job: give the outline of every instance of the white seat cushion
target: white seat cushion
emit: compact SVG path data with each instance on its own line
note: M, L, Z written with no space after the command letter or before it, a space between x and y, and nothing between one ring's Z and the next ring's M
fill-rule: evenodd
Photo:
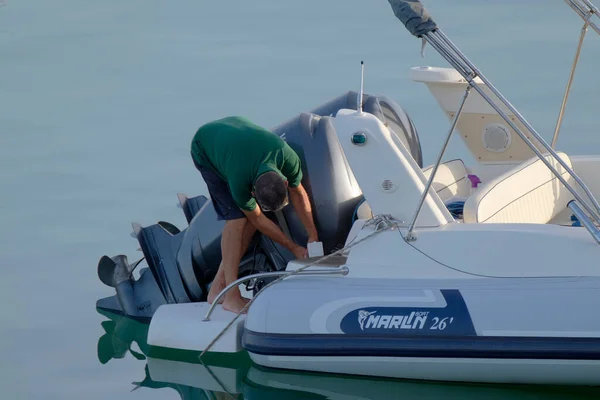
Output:
M573 200L573 196L540 159L536 157L515 167L496 178L479 186L476 192L468 198L464 206L464 223L534 223L545 224L566 208L569 201ZM546 159L557 170L571 186L574 181L568 172L550 155L546 155ZM569 158L565 153L558 152L558 154L571 169L571 163Z
M462 160L460 159L456 159L440 164L436 173L432 186L440 198L445 202L454 197L468 197L470 192L470 182L467 178L468 172ZM428 180L433 170L433 165L422 170L425 176Z

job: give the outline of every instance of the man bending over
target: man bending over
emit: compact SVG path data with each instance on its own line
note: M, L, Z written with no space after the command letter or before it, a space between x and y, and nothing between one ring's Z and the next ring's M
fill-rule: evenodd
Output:
M307 258L307 248L298 245L288 238L279 227L262 213L269 211L278 211L288 204L288 188L292 203L308 234L308 243L319 240L313 220L311 206L306 192L301 183L302 175L300 159L284 140L271 132L256 125L244 117L228 117L202 125L194 136L191 147L191 157L207 185L218 219L226 221L221 240L222 260L209 292L207 301L211 304L220 291L237 279L240 261L257 229L292 252L297 259ZM236 286L224 296L223 309L238 313L247 303Z

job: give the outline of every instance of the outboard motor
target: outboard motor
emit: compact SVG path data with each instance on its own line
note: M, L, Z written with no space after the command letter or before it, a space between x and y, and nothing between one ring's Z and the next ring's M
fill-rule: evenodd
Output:
M374 115L390 130L395 133L409 151L419 166L422 168L422 154L420 141L415 127L412 121L406 112L394 101L383 95L371 95L363 94L363 111ZM347 93L336 98L308 112L320 116L327 116L334 117L337 112L342 109L347 109L358 110L358 93L354 91L348 91ZM279 131L279 127L274 130Z
M320 240L323 244L324 252L328 254L343 247L353 222L353 216L359 205L365 200L346 160L331 121L340 109L358 109L358 93L350 91L309 112L305 113L275 128L273 132L281 136L302 159L303 183L311 200L313 215ZM411 120L400 106L383 96L363 96L363 111L374 115L399 138L410 152L420 167L422 167L422 154L419 138ZM290 235L296 243L306 244L308 237L291 203L283 211Z
M98 265L98 274L102 282L116 289L116 296L100 299L97 303L98 309L127 315L138 320L149 321L158 307L164 304L183 303L205 301L209 286L217 272L221 259L221 234L225 221L217 221L217 216L210 200L203 196L189 198L180 194L179 199L189 225L183 232L170 223L162 221L147 227L142 227L138 224L133 224L134 236L138 241L148 267L141 270L139 279L134 279L133 272L140 261L130 265L125 255L111 257L103 256ZM284 258L282 249L277 249L271 240L262 235L256 234L241 261L238 276L242 277L252 273L284 269L291 257Z
M218 221L210 199L202 195L191 198L179 193L179 201L189 226L181 231L171 223L161 221L146 228L133 223L134 237L138 240L148 267L141 270L139 279L133 279L133 272L139 263L129 264L126 256L102 257L98 266L98 274L102 282L114 288L117 295L97 301L97 308L126 315L141 320L149 320L161 304L205 301L209 286L215 276L221 261L221 234L225 221ZM303 113L273 129L273 133L282 137L299 156L302 162L303 182L310 199L317 230L326 255L342 247L351 228L358 206L363 203L364 197L346 160L331 121L340 109L358 109L358 93L350 91L307 113ZM374 115L397 136L411 153L418 165L422 167L422 156L420 142L412 121L400 106L383 96L363 95L363 111ZM289 251L258 232L240 263L239 277L259 272L282 270L293 257ZM266 215L297 243L306 245L307 235L292 205L288 205L280 212Z

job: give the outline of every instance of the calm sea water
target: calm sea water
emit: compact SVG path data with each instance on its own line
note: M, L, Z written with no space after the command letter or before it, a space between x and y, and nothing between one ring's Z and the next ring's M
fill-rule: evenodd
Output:
M189 157L189 142L198 125L227 115L242 114L269 128L346 91L358 89L360 60L366 61L365 91L390 95L408 111L419 130L426 164L433 160L450 125L425 87L408 80L408 68L417 65L447 65L429 46L422 60L419 40L408 35L385 1L329 0L227 2L199 0L6 0L0 10L0 268L0 390L3 398L28 399L153 399L204 398L200 388L192 390L183 373L167 382L149 382L130 392L145 376L144 325L115 332L110 319L95 312L95 300L113 293L96 279L96 263L102 255L126 254L135 260L137 244L129 235L132 220L148 225L162 219L184 227L184 215L175 207L177 191L197 196L206 190ZM534 0L522 1L430 0L425 4L442 28L520 110L546 139L550 140L582 22L562 1ZM302 374L275 380L250 369L241 396L248 398L292 398L328 398L320 382L330 382L326 388L353 387L352 398L409 398L478 396L488 398L556 398L564 396L599 396L598 392L528 388L481 387L390 382L346 378L338 380ZM558 147L571 154L600 153L598 130L600 39L588 33ZM460 142L454 140L448 152L469 159Z

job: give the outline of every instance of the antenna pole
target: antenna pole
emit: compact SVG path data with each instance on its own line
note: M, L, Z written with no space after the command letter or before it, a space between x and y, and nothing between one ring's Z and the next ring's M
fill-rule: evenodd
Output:
M364 80L364 61L361 61L361 77L360 90L358 100L358 112L361 113L363 112L363 100Z

